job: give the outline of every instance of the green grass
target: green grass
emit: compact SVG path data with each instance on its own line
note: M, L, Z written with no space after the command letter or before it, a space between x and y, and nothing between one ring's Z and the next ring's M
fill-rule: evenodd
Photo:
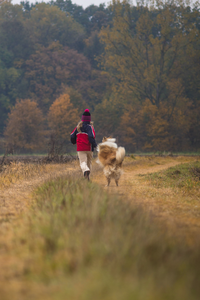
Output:
M186 163L178 165L179 166L172 167L164 171L159 172L150 174L145 177L149 180L150 180L153 185L159 188L160 187L170 187L174 188L187 189L187 191L192 191L194 188L195 190L200 188L200 161L195 161L197 162Z
M73 178L61 178L48 182L35 192L35 202L31 213L25 217L21 227L16 228L15 237L12 242L14 247L8 246L7 255L15 255L23 266L16 277L23 283L23 292L19 292L18 299L79 300L133 300L167 300L176 299L187 300L199 299L200 287L199 283L200 273L200 245L197 241L196 248L190 248L181 240L175 241L167 235L164 229L152 216L148 216L140 209L130 206L128 202L123 201L117 197L109 195L96 184L88 183L84 180L77 180ZM5 297L0 299L15 299L8 285L4 292Z

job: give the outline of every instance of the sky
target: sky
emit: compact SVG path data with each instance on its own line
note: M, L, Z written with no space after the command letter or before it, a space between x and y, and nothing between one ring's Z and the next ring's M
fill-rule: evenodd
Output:
M93 4L99 6L99 4L105 3L106 5L110 3L112 1L108 0L72 0L72 3L75 4L83 6L83 8L89 7L88 6ZM26 1L24 0L12 0L12 4L20 4L21 1ZM35 0L29 0L30 3L34 3L36 2ZM38 0L37 2L42 2L41 0ZM48 2L48 0L47 1L43 1L44 2Z

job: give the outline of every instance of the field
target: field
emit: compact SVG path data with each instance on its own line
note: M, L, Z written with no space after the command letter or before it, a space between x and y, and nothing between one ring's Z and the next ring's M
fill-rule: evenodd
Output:
M82 177L77 160L54 164L18 161L13 161L1 169L0 180L0 300L46 299L95 300L101 299L110 300L132 300L199 299L200 287L200 166L199 157L154 157L156 156L142 157L133 156L126 157L124 164L124 173L117 188L112 181L110 188L105 187L106 181L102 175L102 171L94 161L91 182L86 182Z

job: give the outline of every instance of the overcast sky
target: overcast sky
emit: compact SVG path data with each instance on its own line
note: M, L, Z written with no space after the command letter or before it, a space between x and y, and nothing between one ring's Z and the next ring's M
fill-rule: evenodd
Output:
M83 8L89 7L88 6L93 4L99 6L99 4L105 3L107 7L107 5L112 1L110 0L72 0L72 3L75 4L83 6ZM15 4L20 4L21 1L27 1L25 0L12 0L12 3ZM38 0L37 1L38 2L49 2L49 0ZM37 0L35 0L27 0L31 3L35 3L36 1ZM132 0L133 5L136 5L136 0ZM194 4L197 1L195 0L189 0Z
M88 7L88 6L93 4L99 6L99 4L105 3L106 5L110 3L112 1L104 0L72 0L72 3L75 4L83 6L84 8ZM21 1L26 1L24 0L12 0L12 3L15 4L20 4ZM33 0L29 0L30 3L34 3L37 1ZM36 2L48 2L48 0L44 1L37 0L39 1Z

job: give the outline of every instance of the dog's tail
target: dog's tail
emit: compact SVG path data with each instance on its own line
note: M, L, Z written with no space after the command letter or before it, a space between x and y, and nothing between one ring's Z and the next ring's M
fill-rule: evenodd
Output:
M121 163L124 159L125 155L125 148L124 147L120 147L117 149L116 156L116 161L117 163Z

